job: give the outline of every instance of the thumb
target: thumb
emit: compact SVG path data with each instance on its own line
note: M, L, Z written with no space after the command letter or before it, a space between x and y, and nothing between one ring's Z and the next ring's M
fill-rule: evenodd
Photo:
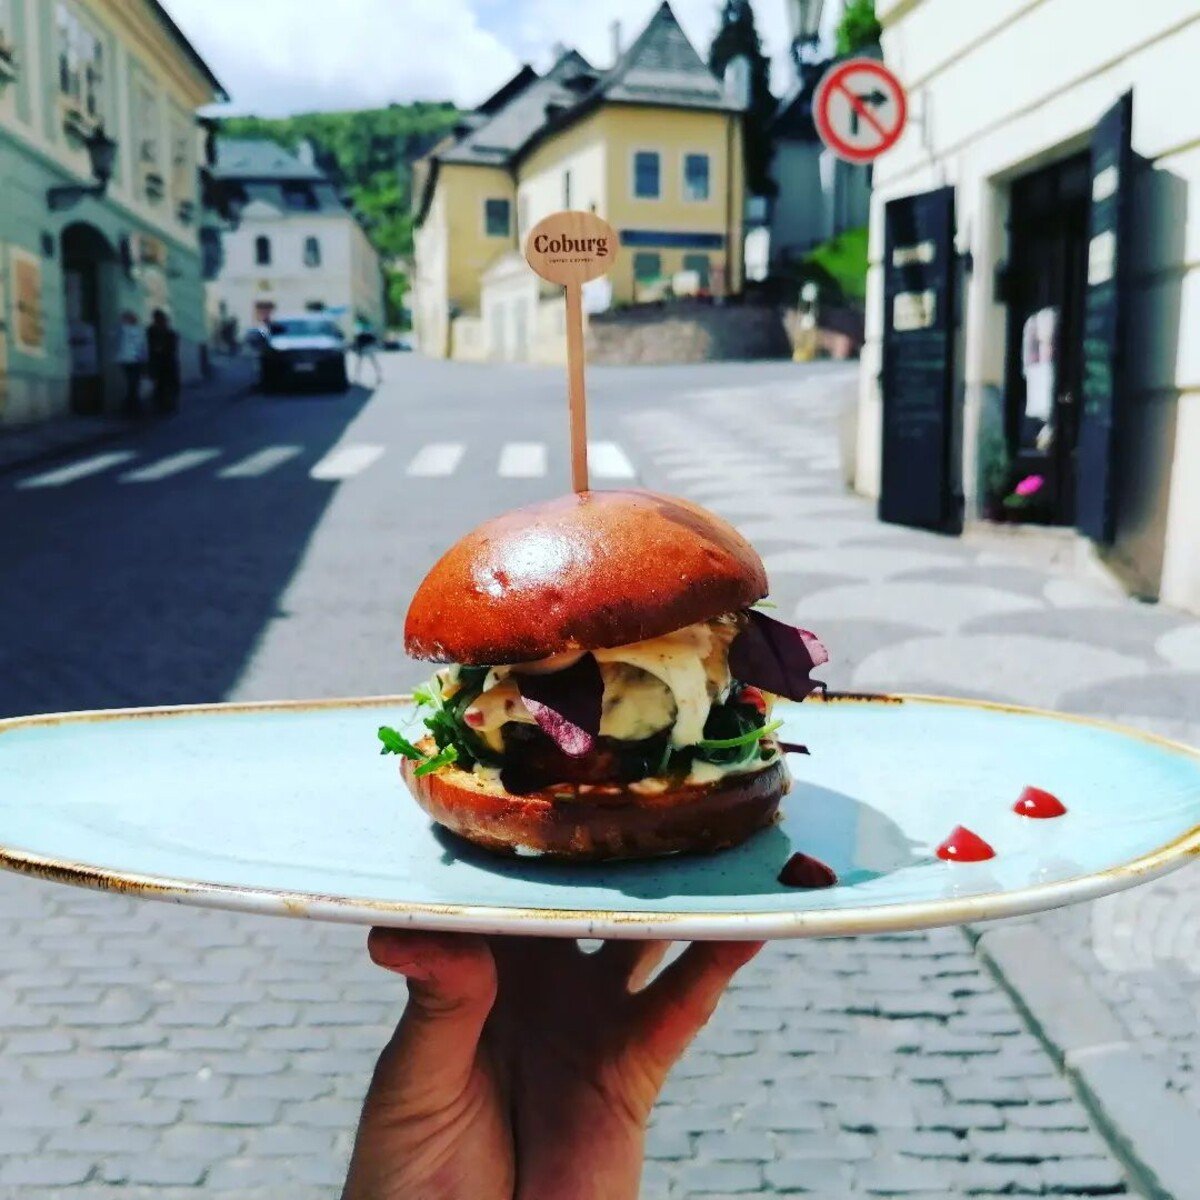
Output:
M452 1100L465 1087L475 1060L479 1039L496 997L497 975L491 952L483 938L466 935L429 933L376 928L371 931L367 946L373 962L407 978L409 1000L394 1036L381 1055L368 1096L368 1105L417 1111Z

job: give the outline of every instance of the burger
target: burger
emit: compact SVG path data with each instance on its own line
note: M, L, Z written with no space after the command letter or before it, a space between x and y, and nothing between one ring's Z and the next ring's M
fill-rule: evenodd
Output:
M779 741L771 710L777 695L800 701L821 685L809 673L828 658L816 636L776 620L758 607L768 591L765 570L757 553L731 525L692 502L644 491L582 492L526 507L484 522L449 549L420 584L407 613L404 644L410 656L444 665L416 693L424 733L412 740L388 726L379 730L384 752L401 755L403 776L417 802L437 824L489 851L574 860L627 859L716 850L736 845L772 822L790 781L784 755L801 747Z

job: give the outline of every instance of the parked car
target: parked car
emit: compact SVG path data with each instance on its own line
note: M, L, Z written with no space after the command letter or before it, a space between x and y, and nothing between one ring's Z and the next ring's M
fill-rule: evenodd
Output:
M413 344L411 338L406 334L392 334L386 336L381 346L385 351L394 352L409 352L413 350Z
M260 387L265 392L275 391L287 385L313 384L344 393L349 387L345 356L346 344L342 331L332 319L316 315L273 317L264 329L260 352Z

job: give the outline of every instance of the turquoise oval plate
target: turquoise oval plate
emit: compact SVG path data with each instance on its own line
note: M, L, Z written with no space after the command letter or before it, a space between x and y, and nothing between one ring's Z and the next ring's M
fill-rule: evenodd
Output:
M329 920L427 928L583 937L768 938L898 930L1020 914L1090 898L1144 881L1200 856L1200 754L1146 734L1046 712L918 697L836 697L780 706L784 738L806 742L813 755L790 759L796 782L783 804L783 820L741 847L715 855L609 865L567 865L489 856L434 828L400 783L396 761L376 753L375 727L412 721L411 708L400 698L298 704L232 705L19 718L0 722L0 864L57 881L187 903ZM798 849L834 867L840 884L824 890L796 890L776 881L782 865ZM997 856L976 865L940 861L933 849L959 823L992 844ZM1066 803L1068 815L1047 821L1017 816L1011 808L1027 784L1048 790Z

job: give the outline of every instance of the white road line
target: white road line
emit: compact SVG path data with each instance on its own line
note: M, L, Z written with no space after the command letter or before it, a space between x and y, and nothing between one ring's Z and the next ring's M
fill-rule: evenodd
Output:
M447 476L453 474L463 457L466 448L460 443L433 443L423 446L406 467L406 475L420 477L432 477Z
M529 478L540 477L546 475L547 461L546 448L543 443L533 442L505 443L502 449L498 467L498 472L501 477L514 478Z
M123 450L102 453L47 472L18 481L15 486L20 489L58 487L104 471L135 456L135 451Z
M327 481L339 481L355 476L368 468L384 454L386 448L381 445L352 443L333 447L310 471L311 479Z
M632 479L636 477L636 470L619 443L603 441L588 443L589 472L599 478L612 479Z
M190 469L214 458L220 454L220 450L215 448L199 448L182 451L164 458L156 462L124 474L119 477L120 483L141 483L158 481Z
M265 474L289 459L301 453L302 447L294 445L275 445L258 451L218 472L218 478L240 478L257 477Z

